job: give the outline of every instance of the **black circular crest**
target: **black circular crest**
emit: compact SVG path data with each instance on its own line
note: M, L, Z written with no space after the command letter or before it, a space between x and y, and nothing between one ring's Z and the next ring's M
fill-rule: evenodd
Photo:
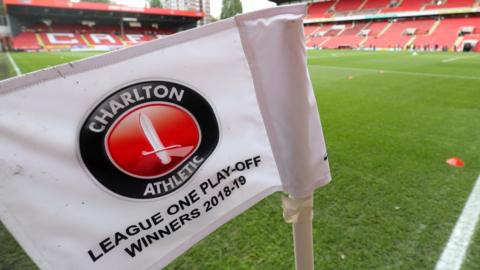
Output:
M184 186L213 152L219 141L219 126L214 112L208 101L196 91L182 84L166 81L146 81L125 87L115 92L103 100L91 111L80 129L79 140L80 157L88 170L97 182L110 191L118 195L135 199L150 199L162 197L175 191Z

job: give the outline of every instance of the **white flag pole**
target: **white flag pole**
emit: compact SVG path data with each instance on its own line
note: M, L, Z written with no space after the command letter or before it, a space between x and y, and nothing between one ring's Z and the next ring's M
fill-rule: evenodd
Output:
M283 197L284 218L286 223L291 223L293 228L294 246L296 266L296 270L314 270L313 240L312 228L313 208L313 194L303 198Z

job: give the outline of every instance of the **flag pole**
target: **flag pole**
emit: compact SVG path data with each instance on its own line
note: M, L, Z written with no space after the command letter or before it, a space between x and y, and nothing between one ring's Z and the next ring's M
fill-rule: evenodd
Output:
M313 192L311 195L301 198L295 198L291 196L287 197L283 196L283 213L285 222L292 224L294 242L294 246L296 270L314 270L313 240L312 228L313 208Z

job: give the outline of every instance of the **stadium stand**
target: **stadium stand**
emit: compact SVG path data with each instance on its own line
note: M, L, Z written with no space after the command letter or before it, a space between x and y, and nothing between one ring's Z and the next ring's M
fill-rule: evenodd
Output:
M469 49L480 52L480 0L447 0L443 1L423 0L336 0L338 1L319 2L311 4L308 10L305 29L307 47L334 49L353 48L398 50L403 49L444 50L459 51Z
M308 13L307 18L309 17L314 18L324 17L331 16L331 12L330 14L329 12L334 3L335 5L335 1L329 1L325 2L319 2L311 4L308 9Z
M144 43L152 40L156 38L153 36L146 35L140 34L125 34L127 35L122 35L121 38L127 45L132 45Z
M11 31L13 35L10 40L10 47L14 50L34 51L39 50L111 50L143 43L185 29L195 27L198 20L202 19L205 14L195 11L176 10L153 8L132 8L110 4L79 2L73 2L58 0L4 0L6 10L11 19Z
M419 11L425 6L430 3L431 3L431 0L403 0L397 5L390 8L386 8L381 11L383 13L397 12L414 11Z
M29 32L23 32L13 38L12 43L12 47L16 50L37 50L41 48L36 37L35 33Z
M372 22L369 26L365 28L366 32L366 35L370 37L375 37L381 33L382 33L382 31L386 30L386 28L390 26L390 23L386 21L374 21L376 22Z
M372 9L379 9L388 7L391 1L389 0L368 0L362 5L361 9L365 10Z
M35 36L40 37L41 41L38 41L39 45L51 49L57 48L84 47L87 45L81 35L79 35L72 33L60 33L54 32L56 33L40 33Z
M313 34L319 30L320 28L320 27L316 25L314 26L307 26L309 25L305 26L305 31L304 29L305 35L305 36L309 36Z
M305 30L306 43L308 47L335 49L349 48L380 49L396 49L419 48L431 50L463 50L466 44L479 52L480 28L480 1L475 0L328 0L309 4ZM73 49L77 50L98 49L112 49L139 44L191 27L203 16L194 12L174 14L178 11L156 9L134 10L139 20L134 23L121 22L121 19L132 14L128 12L112 12L111 7L104 4L82 2L64 5L58 0L4 0L7 10L15 25L10 47L16 50L40 50Z
M104 49L140 44L162 36L171 34L175 32L166 29L156 29L148 27L125 27L123 36L119 26L104 25L100 25L92 27L82 25L66 24L57 24L49 26L42 23L37 23L28 28L24 28L18 35L12 38L12 48L16 50L64 49L75 48L85 48Z
M359 9L364 1L365 0L352 0L348 1L337 1L335 5L334 6L334 10L338 15L352 11Z
M425 47L430 48L435 47L439 48L448 47L459 47L464 37L461 32L463 30L460 28L471 28L470 34L480 33L480 17L478 18L447 18L440 21L436 29L429 35L420 36L415 39L414 45L418 47ZM470 38L475 38L475 35L470 35ZM478 40L478 36L476 36L476 40ZM466 31L469 29L465 29Z
M425 9L437 9L454 8L469 7L473 7L476 1L474 0L447 0L440 4L432 3L428 4Z
M358 35L361 30L367 26L367 22L359 22L351 25L344 30L341 34L334 38L330 39L324 44L324 48L354 48L365 38Z
M91 46L118 46L120 47L124 45L123 43L118 36L111 34L94 33L90 33L88 34L84 34L83 36L86 43Z
M373 37L369 37L367 41L363 44L367 47L386 48L403 48L411 43L415 37L416 34L426 34L433 25L435 21L430 19L424 20L408 20L396 22L393 22L389 28L380 35Z

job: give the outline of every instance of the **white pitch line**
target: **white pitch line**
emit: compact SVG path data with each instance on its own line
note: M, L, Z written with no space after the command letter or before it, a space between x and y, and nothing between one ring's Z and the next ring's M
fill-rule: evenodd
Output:
M361 53L338 53L340 54L332 53L326 57L326 55L314 56L310 56L307 58L312 59L316 59L331 58L344 57L363 56L376 55L380 55L377 53L368 53L365 52Z
M9 58L9 60L15 71L17 76L22 75L22 73L20 69L14 60L11 56L9 52L6 53L8 60Z
M451 62L458 60L470 58L477 57L477 55L472 55L468 56L464 56L460 57L448 58L441 61L442 63L446 63Z
M354 71L367 72L379 73L382 71L386 74L388 73L395 74L415 76L433 77L446 78L461 79L476 80L480 80L480 76L476 77L474 76L452 75L432 73L409 72L389 70L369 69L362 68L344 67L324 65L320 65L310 64L310 66L329 69L344 70Z
M436 265L435 270L459 270L462 265L472 237L479 219L480 211L480 176L479 176L469 197L456 224L441 256Z

